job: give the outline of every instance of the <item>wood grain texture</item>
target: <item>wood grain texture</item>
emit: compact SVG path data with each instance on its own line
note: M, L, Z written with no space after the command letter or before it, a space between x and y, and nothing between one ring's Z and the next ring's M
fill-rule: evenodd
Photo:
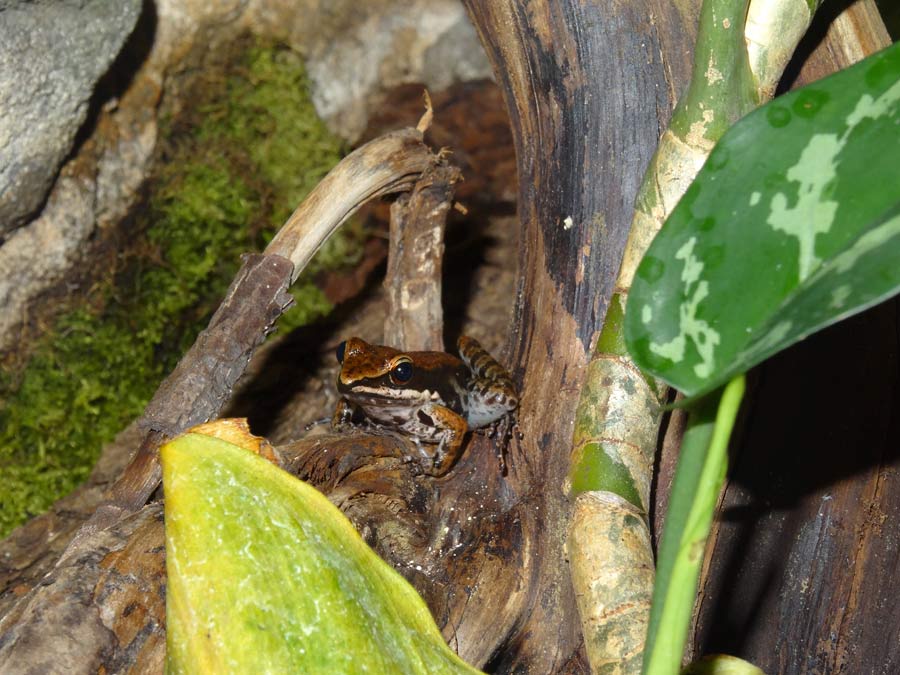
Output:
M294 301L287 291L293 269L291 262L278 255L248 254L210 322L155 393L137 424L145 433L131 461L109 490L108 495L76 533L62 557L72 555L95 533L140 509L160 484L161 474L157 450L165 440L216 417L230 398L235 385L255 350L273 329L278 318Z
M807 84L853 64L865 57L889 45L891 41L877 8L874 0L853 0L841 2L824 3L817 13L810 28L796 51L791 64L782 79L779 92Z
M570 507L562 491L571 444L571 424L587 360L615 278L637 187L676 97L687 83L697 3L466 0L506 96L517 150L521 236L515 318L507 344L508 361L522 392L519 427L508 442L475 434L460 463L443 479L418 476L402 458L413 452L401 438L361 436L312 438L282 454L291 469L323 489L352 519L369 542L422 592L452 646L468 661L496 672L586 672L575 603L562 548ZM709 599L701 616L701 644L734 646L733 632L713 632L737 615L740 629L749 627L746 616L766 604L801 648L764 642L764 629L742 631L747 640L735 648L777 656L773 672L800 661L802 647L825 655L805 665L896 663L897 626L888 589L897 557L897 537L884 534L898 501L894 455L875 452L875 436L898 433L895 420L886 428L883 407L898 404L882 386L882 398L859 398L873 416L862 446L876 453L849 468L870 477L811 498L798 521L768 515L773 527L760 565L745 567L747 528L738 530L733 544L721 532L724 577L709 577ZM96 671L98 666L159 672L162 623L158 601L160 555L155 543L162 529L150 506L104 531L94 531L75 549L80 567L58 566L38 592L35 577L12 569L6 578L16 598L3 622L0 656L14 658L17 644L44 658L43 649L76 672ZM790 579L803 594L760 595L776 573L769 562L788 549L798 551ZM88 630L91 640L74 639L63 656L59 633L41 636L38 628L46 610L76 613L57 618L66 625ZM826 579L803 573L815 562L821 572L846 569L849 560L855 572L834 585L820 583L813 603L803 579ZM882 625L861 624L851 608L880 607ZM750 581L736 609L726 600L747 568ZM181 417L154 416L153 433L172 433ZM863 503L864 511L841 515L831 510L838 496L841 504ZM880 352L866 368L897 366ZM42 541L51 541L52 520L33 533ZM858 443L855 436L835 435L842 444ZM868 640L865 655L853 646L857 640ZM786 434L794 417L774 428ZM505 472L496 455L506 451ZM837 409L824 419L840 419Z
M900 336L897 331L897 301L891 301L804 341L765 365L720 511L709 572L702 587L697 643L700 654L718 651L736 654L773 673L895 673L900 667L900 611L894 600L900 592L897 570L900 563L900 414Z
M146 508L107 529L92 533L89 544L54 568L41 582L40 592L27 594L0 622L0 671L23 674L121 672L161 672L165 650L164 621L165 568L161 503Z
M571 506L562 493L572 438L572 421L589 353L605 313L629 225L636 191L672 104L670 94L678 88L665 80L655 16L645 4L606 2L527 2L466 0L467 7L489 55L508 106L517 153L519 180L519 216L522 228L521 271L514 329L510 338L512 370L521 380L522 403L519 416L522 438L510 447L508 489L518 503L526 603L502 651L492 663L497 672L551 673L585 670L577 614L563 551L565 528Z
M164 607L162 600L153 607L144 602L138 604L144 613L138 618L121 603L122 578L139 586L165 586L160 552L145 552L126 525L133 514L139 513L162 479L157 452L162 441L217 415L226 402L251 356L292 300L287 290L293 265L283 257L249 255L209 324L151 400L137 426L144 430L143 438L131 462L40 581L25 568L18 570L20 577L9 576L6 583L17 583L20 589L1 625L0 670L12 672L90 672L102 667L114 671L148 660L160 666ZM123 547L128 550L124 571L114 575L115 567L104 566L104 556ZM140 646L132 649L131 642L142 636ZM35 560L45 566L50 562L41 556ZM150 640L149 652L144 650L143 640ZM137 622L137 628L123 627Z
M460 171L453 166L441 165L428 168L409 193L399 196L390 209L390 239L387 271L383 284L387 294L388 315L385 321L384 344L407 351L444 351L443 336L442 276L446 219L453 201L454 185L462 179Z

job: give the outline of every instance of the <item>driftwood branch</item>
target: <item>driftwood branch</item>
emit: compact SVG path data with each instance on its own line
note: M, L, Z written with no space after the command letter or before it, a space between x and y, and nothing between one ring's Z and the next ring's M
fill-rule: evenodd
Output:
M376 138L353 152L328 174L296 210L266 248L266 253L283 256L293 262L294 270L291 281L295 281L315 253L334 231L363 204L379 196L409 190L416 182L421 174L435 163L435 156L423 145L422 132L418 129L405 129Z
M441 289L441 278L446 218L452 203L454 186L461 178L459 170L454 167L441 165L426 171L410 192L399 197L391 206L390 241L387 272L384 283L387 294L388 311L384 329L384 344L408 350L443 350L443 315Z
M512 0L464 0L493 64L508 105L517 151L520 214L524 246L520 250L521 279L516 301L517 329L513 351L513 370L522 376L519 422L523 436L520 449L509 453L514 487L527 496L528 506L521 509L527 591L509 645L494 663L501 672L587 672L582 633L564 549L565 530L572 513L564 488L578 397L621 259L637 188L672 105L672 91L664 76L672 65L661 61L666 33L683 28L678 10L669 3L542 1L523 5Z
M109 672L162 665L164 613L161 605L144 606L139 616L127 619L134 610L121 614L108 601L137 584L147 596L161 597L164 580L162 554L157 550L153 559L131 539L133 523L147 518L144 504L160 483L158 448L162 442L196 424L218 416L253 353L291 302L286 289L327 237L363 203L374 196L409 188L437 159L422 142L422 132L411 128L375 139L344 159L297 210L264 254L249 256L207 329L200 336L170 376L162 384L138 424L146 431L134 458L52 568L37 585L17 584L15 577L7 580L20 596L0 622L0 670L14 672L95 672L101 666ZM106 574L110 564L123 565L127 573ZM119 630L123 621L131 627Z

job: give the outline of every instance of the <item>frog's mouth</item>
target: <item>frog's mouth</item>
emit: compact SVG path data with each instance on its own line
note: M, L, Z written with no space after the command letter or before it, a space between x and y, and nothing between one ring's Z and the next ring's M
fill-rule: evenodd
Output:
M347 399L360 405L377 405L387 407L404 407L421 405L431 400L436 400L438 395L427 390L389 388L385 387L376 387L356 386L352 390L340 393Z

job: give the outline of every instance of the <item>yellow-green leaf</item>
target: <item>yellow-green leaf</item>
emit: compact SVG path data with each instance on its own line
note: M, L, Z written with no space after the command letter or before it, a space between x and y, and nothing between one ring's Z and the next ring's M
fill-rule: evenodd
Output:
M711 655L691 664L682 671L682 675L765 675L764 671L752 664L737 657L726 655Z
M427 608L414 589L364 543L348 520L320 493L254 453L214 436L191 432L172 441L161 449L165 495L167 574L167 671L171 673L391 673L478 673L448 649Z

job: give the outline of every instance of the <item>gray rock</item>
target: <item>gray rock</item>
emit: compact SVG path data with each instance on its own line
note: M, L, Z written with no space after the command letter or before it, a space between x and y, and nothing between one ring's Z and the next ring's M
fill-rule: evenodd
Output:
M13 328L27 318L28 302L40 291L58 278L59 270L67 268L76 259L78 250L94 227L94 180L83 177L62 176L56 183L41 216L30 224L11 233L8 239L0 249L0 333L3 347L14 334Z
M27 220L43 203L62 162L72 149L76 134L86 118L95 83L106 72L134 27L141 10L141 0L0 0L0 166L0 239Z
M440 90L455 82L493 77L491 66L463 7L459 0L382 0L376 10L372 3L334 2L329 6L334 24L339 7L343 15L340 30L314 37L310 46L307 66L312 86L312 98L318 113L328 124L332 131L355 143L365 127L371 105L376 104L381 93L402 83L421 83L433 91Z

